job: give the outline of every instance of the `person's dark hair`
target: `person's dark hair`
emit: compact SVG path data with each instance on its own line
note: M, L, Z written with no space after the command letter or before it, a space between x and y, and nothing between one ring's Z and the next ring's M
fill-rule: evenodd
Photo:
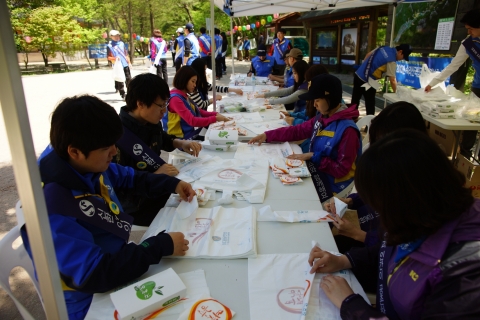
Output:
M468 11L462 18L460 21L460 22L473 28L480 28L480 9L475 9Z
M412 104L404 101L399 101L388 106L375 117L372 120L369 132L369 139L371 144L375 143L375 142L388 134L400 129L411 128L419 131L425 134L427 134L426 126L423 118L419 110Z
M200 30L200 31L202 34L206 33L206 28L205 27L201 27Z
M190 66L182 66L176 73L173 80L173 85L176 89L181 90L185 90L187 87L188 82L193 76L197 76L197 85L198 83L198 76L195 70Z
M450 161L436 143L426 135L418 130L408 129L400 129L386 136L376 142L359 158L355 175L355 184L359 194L363 201L379 213L382 225L386 231L387 245L397 245L410 242L433 234L446 223L458 217L472 205L474 200L470 190L464 187L465 181L465 176L455 169Z
M217 35L218 34L219 36L220 32L220 29L216 28L214 30L214 34Z
M120 119L115 109L105 102L94 96L86 95L76 96L63 99L54 110L51 119L50 142L54 150L62 159L69 160L68 147L71 146L77 148L87 157L91 151L114 145L123 133L123 127Z
M322 74L329 74L328 70L327 69L324 65L313 65L309 67L305 74L305 81L310 81L316 76ZM314 101L312 100L308 100L306 104L306 115L309 119L315 117L317 111L314 105Z
M227 37L225 32L221 32L221 34L223 41L227 41Z
M285 35L286 34L286 30L282 28L281 28L276 32L280 32L284 34Z
M154 29L153 33L152 34L153 37L162 37L162 34L160 30L158 29Z
M288 57L286 57L288 53L289 54L291 49L287 49L284 53L282 57L282 60L284 60Z
M294 91L296 91L300 85L304 83L305 79L305 74L306 72L309 68L309 66L307 62L303 60L302 60L295 62L292 67L293 71L294 69L298 76L298 82L295 82L294 85Z
M196 72L198 76L197 79L197 90L202 93L206 96L208 93L208 83L206 77L206 69L205 71L206 64L204 60L200 58L196 58L192 63L191 66Z
M170 94L169 87L167 83L161 78L156 75L149 73L144 73L136 76L132 79L128 85L128 89L126 97L126 104L125 111L134 111L137 107L137 102L140 102L144 104L149 108L158 97L165 101L169 100Z

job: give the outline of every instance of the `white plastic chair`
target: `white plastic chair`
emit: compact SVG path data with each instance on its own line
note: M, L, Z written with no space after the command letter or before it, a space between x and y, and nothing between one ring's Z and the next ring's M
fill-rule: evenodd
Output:
M372 115L366 115L357 121L356 124L359 130L361 130L362 127L367 126L367 133L365 137L362 142L362 145L364 145L369 142L369 132L370 126L372 119L376 116Z
M43 307L43 301L40 292L38 283L35 277L33 264L22 242L16 249L13 248L13 244L20 236L20 227L17 225L6 234L4 238L0 240L0 286L4 289L14 302L17 308L24 319L33 320L35 319L15 297L12 292L9 283L9 277L12 269L18 266L22 267L27 273L32 281L39 297Z

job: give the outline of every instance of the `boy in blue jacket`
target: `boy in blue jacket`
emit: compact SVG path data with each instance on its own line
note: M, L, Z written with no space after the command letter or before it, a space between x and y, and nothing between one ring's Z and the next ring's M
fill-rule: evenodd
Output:
M65 299L70 319L83 319L87 313L94 293L105 292L131 281L146 272L151 264L158 264L162 256L173 255L184 255L189 243L181 232L161 233L149 238L140 244L128 243L133 218L124 213L116 194L118 190L129 189L133 192L153 197L177 192L183 200L189 201L193 198L194 192L190 185L173 177L137 171L111 162L116 153L115 143L123 133L122 124L114 108L97 98L85 95L64 99L53 112L51 123L50 138L51 145L43 152L38 161L42 180L51 230ZM28 226L22 226L21 233L25 247L31 258L30 240L28 236Z

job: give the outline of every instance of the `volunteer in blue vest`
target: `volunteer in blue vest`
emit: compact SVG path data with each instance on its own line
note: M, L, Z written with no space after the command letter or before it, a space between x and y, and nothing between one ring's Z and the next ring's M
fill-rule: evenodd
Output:
M162 78L168 83L167 63L166 58L166 54L168 50L168 46L166 41L162 37L162 32L158 29L153 30L153 35L150 40L150 58L153 63L156 59L158 54L160 56L160 64L156 65L157 71L157 75Z
M374 115L375 111L375 97L376 91L380 86L377 80L381 79L384 75L388 76L393 90L396 93L396 61L404 60L408 61L412 51L410 45L406 44L402 44L394 48L386 46L382 46L375 49L366 55L365 59L354 75L354 85L352 95L351 104L356 104L358 108L362 95L364 96L367 115Z
M110 36L112 40L108 43L107 48L107 59L113 63L118 62L122 64L124 71L126 80L125 81L125 85L127 86L131 79L131 75L130 70L131 64L127 50L124 42L120 40L120 32L116 30L110 30ZM116 91L120 93L122 99L125 99L125 93L124 84L121 82L115 81L115 87Z
M163 129L161 120L167 109L167 102L170 96L168 84L162 79L150 73L143 73L133 78L129 84L126 99L126 106L122 107L119 114L123 127L123 136L116 142L117 156L113 159L116 163L142 171L173 176L178 175L178 170L172 165L166 163L160 156L162 150L169 152L177 148L197 157L202 148L200 143L189 140L181 140L172 135L168 135ZM134 217L133 224L143 226L149 226L152 221L168 199L169 195L151 198L133 193L128 190L118 192L118 197L126 213Z
M250 55L251 43L247 36L245 36L244 39L244 43L243 47L244 51L244 60L246 61L250 60Z
M223 39L218 28L214 29L215 36L214 37L216 49L215 47L215 66L216 80L220 80L222 76L222 53Z
M208 68L210 69L212 68L211 59L211 42L212 44L211 37L207 34L206 33L206 28L201 26L200 31L201 35L198 39L198 41L200 48L200 56L205 62Z
M51 117L50 143L38 161L48 215L49 229L53 240L60 279L69 319L73 320L85 318L95 293L104 293L132 282L146 272L152 264L158 264L163 256L174 255L185 255L189 243L181 232L160 232L139 244L128 242L133 218L125 213L117 197L118 191L127 189L137 194L152 197L177 193L186 201L191 201L195 193L190 184L167 175L159 175L135 170L112 162L117 152L114 144L122 136L123 130L122 124L115 109L95 96L84 95L66 98L56 107ZM20 228L24 246L31 258L31 243L38 240L30 231L28 223Z
M457 70L468 58L472 59L472 65L475 72L473 81L471 87L471 91L478 97L480 97L480 9L475 9L466 13L461 20L467 30L469 36L463 41L450 65L443 70L440 75L434 78L424 90L428 92L435 86L443 81ZM471 156L471 150L475 142L477 131L463 131L463 137L460 146L460 151L464 156L469 157Z
M169 49L171 53L172 57L172 67L175 67L175 37L176 36L172 35L171 40L169 42Z
M257 50L257 56L252 59L250 70L247 74L248 78L254 75L261 77L268 77L268 75L272 73L273 68L275 64L273 57L267 54L265 44L260 44Z
M194 26L191 22L185 25L184 52L183 65L191 65L191 64L196 58L200 57L200 52L199 54L200 48L199 43L194 33Z
M283 58L286 51L293 48L293 47L289 40L285 38L286 31L283 29L279 29L277 33L277 38L274 39L270 50L270 54L275 60L276 65L275 70L275 75L283 75L286 67L286 64Z
M180 69L183 64L184 50L184 38L185 38L184 34L184 30L181 26L176 30L177 36L177 37L174 44L175 50L175 67L177 72Z

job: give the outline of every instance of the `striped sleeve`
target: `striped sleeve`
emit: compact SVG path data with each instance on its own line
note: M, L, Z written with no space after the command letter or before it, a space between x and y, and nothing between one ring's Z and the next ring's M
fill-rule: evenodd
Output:
M223 86L216 86L216 92L223 93L228 93L228 89L230 88ZM208 83L208 91L213 91L213 87L211 83Z
M206 110L209 104L208 100L203 100L201 96L198 91L193 92L195 93L188 94L189 97L195 104L197 106L201 109Z

